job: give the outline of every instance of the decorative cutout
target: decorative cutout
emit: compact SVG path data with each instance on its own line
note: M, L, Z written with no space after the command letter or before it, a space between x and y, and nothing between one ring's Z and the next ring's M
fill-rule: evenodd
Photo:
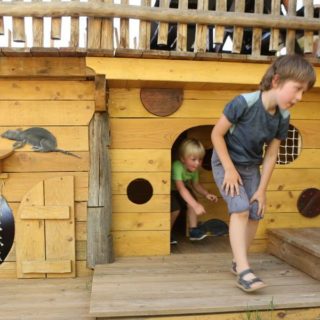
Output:
M281 145L280 146L278 155L277 164L288 164L292 162L296 159L297 159L301 152L301 141L302 141L300 133L297 128L290 124L289 126L287 138L283 141L281 141Z
M153 195L153 188L149 181L145 179L141 178L138 178L130 182L127 188L127 195L130 201L137 204L143 204L149 201Z
M307 217L314 217L320 214L320 190L319 190L315 188L308 188L302 192L298 199L297 204L298 211L304 216Z
M183 100L183 89L173 89L161 88L163 89L155 88L142 88L140 92L140 96L142 103L147 111L157 116L168 116L172 114L179 109L182 104Z

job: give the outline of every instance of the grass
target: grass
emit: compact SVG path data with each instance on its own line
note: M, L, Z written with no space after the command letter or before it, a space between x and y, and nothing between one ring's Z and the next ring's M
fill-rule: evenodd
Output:
M275 308L274 302L272 298L269 304L269 307L267 313L261 314L261 311L255 310L250 310L249 306L248 309L246 312L245 318L242 319L245 320L273 320L273 312Z

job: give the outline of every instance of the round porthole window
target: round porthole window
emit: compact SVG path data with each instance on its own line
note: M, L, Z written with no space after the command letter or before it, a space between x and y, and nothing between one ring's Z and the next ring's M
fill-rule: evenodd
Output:
M130 201L136 204L143 204L149 201L151 198L153 194L153 188L150 182L145 179L141 178L138 178L130 182L127 188L127 195Z
M308 188L301 193L298 199L297 204L298 211L304 216L310 218L318 216L320 213L320 190L316 188Z

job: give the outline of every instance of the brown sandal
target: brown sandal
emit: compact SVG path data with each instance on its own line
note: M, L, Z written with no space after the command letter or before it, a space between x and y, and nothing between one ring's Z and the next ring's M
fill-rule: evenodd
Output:
M236 285L241 289L246 292L252 292L263 288L267 286L266 285L260 278L256 277L252 279L248 280L245 280L243 277L246 275L251 273L254 274L252 270L253 269L247 269L238 274L237 282ZM252 287L253 284L255 283L259 283L260 281L261 285L256 286Z

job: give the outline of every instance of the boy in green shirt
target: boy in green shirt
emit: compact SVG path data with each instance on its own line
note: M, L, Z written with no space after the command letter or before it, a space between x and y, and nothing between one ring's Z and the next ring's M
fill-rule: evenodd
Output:
M203 240L207 235L201 229L197 227L197 216L206 213L202 204L198 202L198 201L191 189L192 188L204 196L211 201L217 202L218 198L213 194L209 193L199 182L199 172L198 170L202 163L203 158L205 154L205 150L201 142L195 139L186 139L181 143L179 150L179 160L174 161L172 167L171 196L171 230L181 211L186 210L189 223L189 236L191 241ZM171 236L171 244L175 244L178 242Z

